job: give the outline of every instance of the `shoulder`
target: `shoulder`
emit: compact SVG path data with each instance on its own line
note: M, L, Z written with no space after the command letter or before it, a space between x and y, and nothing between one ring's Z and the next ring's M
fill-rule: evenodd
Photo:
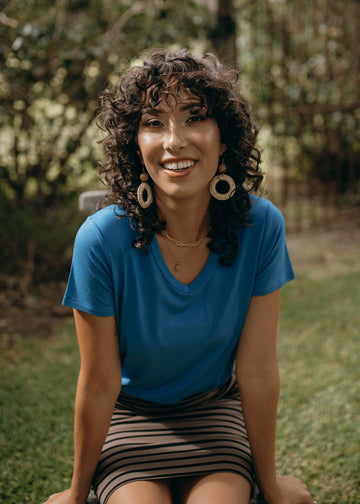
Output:
M111 205L101 209L88 217L83 224L82 227L96 227L100 231L104 233L108 232L113 230L121 220L128 220L123 218L125 214L124 209L120 208L115 205Z
M280 210L270 201L264 198L256 196L251 196L251 200L252 206L248 214L250 226L259 232L261 230L270 234L280 232L284 232L285 226L284 218Z
M252 195L251 196L251 208L249 212L249 220L259 222L274 221L283 222L283 218L282 214L278 208L270 201L264 198Z
M250 248L271 248L273 243L279 240L283 240L285 236L285 224L283 216L280 210L270 201L261 197L251 195L251 208L248 214L248 225L239 227L238 230L238 238L241 246L246 246Z
M127 243L131 244L135 233L135 225L132 224L129 218L125 215L125 211L121 208L115 205L111 205L94 213L86 219L79 229L76 237L76 241L80 241L89 245L90 246L100 242L103 244L110 245L115 242L119 245L121 243Z

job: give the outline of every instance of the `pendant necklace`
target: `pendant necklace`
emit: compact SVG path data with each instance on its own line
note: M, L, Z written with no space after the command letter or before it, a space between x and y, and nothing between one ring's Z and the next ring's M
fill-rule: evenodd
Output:
M171 255L176 262L174 266L175 271L178 272L182 271L183 267L183 263L188 254L194 249L190 248L189 248L179 261L173 253L168 245L169 244L166 244L169 251Z
M176 262L175 263L174 268L176 272L182 271L185 258L188 256L193 249L200 246L204 239L205 235L200 239L190 243L186 243L179 241L172 237L163 229L160 234L168 241L172 242L179 247L188 248L185 254L179 259L176 258L168 243L166 241L166 245L170 254Z

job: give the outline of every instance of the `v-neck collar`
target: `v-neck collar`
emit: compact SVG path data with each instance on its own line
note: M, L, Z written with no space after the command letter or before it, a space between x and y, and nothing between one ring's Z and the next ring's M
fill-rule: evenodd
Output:
M211 251L202 269L195 279L190 284L185 284L179 281L170 271L161 253L156 236L155 235L151 243L150 249L161 272L169 283L178 290L186 294L194 293L203 286L215 265L218 260L218 255Z

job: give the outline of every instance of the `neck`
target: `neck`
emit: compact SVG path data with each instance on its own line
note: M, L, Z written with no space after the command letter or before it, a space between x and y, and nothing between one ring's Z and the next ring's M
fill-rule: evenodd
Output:
M209 201L189 200L176 200L168 198L157 198L157 204L159 211L160 217L167 222L167 232L173 237L180 241L187 242L193 242L199 239L204 232L207 225Z

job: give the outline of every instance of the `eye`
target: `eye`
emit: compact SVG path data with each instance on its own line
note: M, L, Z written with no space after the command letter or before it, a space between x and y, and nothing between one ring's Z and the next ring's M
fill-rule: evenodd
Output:
M157 119L147 119L142 121L142 125L146 127L159 127L163 124Z
M207 119L207 113L206 107L203 107L195 105L195 106L190 108L189 111L189 115L188 122L192 123L195 122L203 121Z
M197 122L206 120L207 118L206 114L197 113L193 113L188 119L188 122L192 123L193 122Z

